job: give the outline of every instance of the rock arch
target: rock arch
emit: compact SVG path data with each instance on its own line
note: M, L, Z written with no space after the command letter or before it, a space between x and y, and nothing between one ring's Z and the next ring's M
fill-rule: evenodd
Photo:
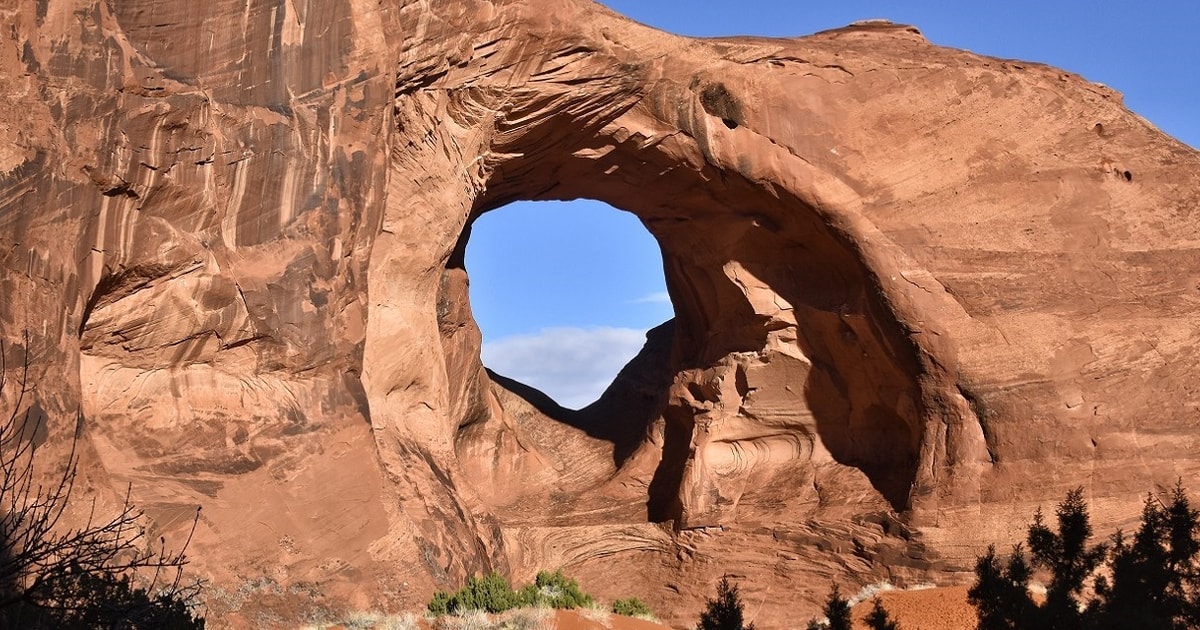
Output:
M602 41L609 16L599 11L583 21L596 27L585 33L544 33L538 16L526 16L534 38L557 52L550 71L530 72L519 58L523 45L456 44L476 56L460 59L429 87L400 80L396 125L406 133L433 138L399 165L447 163L429 171L453 174L451 179L408 178L391 195L409 202L393 206L397 218L436 217L435 242L422 233L408 240L385 229L372 254L372 269L406 266L388 257L426 248L424 300L435 309L445 368L445 381L428 393L437 401L406 411L407 427L420 426L420 442L446 444L446 452L504 532L505 553L519 564L568 564L586 572L590 556L652 549L667 555L677 542L642 529L643 543L628 543L629 527L668 522L681 532L749 523L769 529L824 518L869 538L900 526L896 516L932 488L929 472L946 435L942 426L977 423L946 370L920 333L908 326L907 281L898 281L886 240L858 215L861 198L849 185L777 144L764 131L753 97L730 86L744 70L733 65L654 81L661 68L624 59L622 44ZM459 260L471 217L518 199L594 198L636 214L660 243L677 318L672 328L657 331L642 354L593 409L570 415L541 401L521 399L519 387L490 378L477 363L479 338L466 305L466 276ZM376 274L369 291L380 304L410 303L388 279ZM595 527L608 532L583 551L563 551L561 538L596 535ZM374 311L368 319L385 338L399 328ZM364 367L368 383L374 379L370 330ZM372 404L375 423L388 417L387 405ZM902 26L879 35L913 38ZM905 555L903 541L884 553ZM620 401L638 401L631 414ZM752 536L738 545L760 545Z
M658 339L631 373L645 373L652 383L627 375L605 397L611 418L598 409L568 421L604 435L602 427L622 423L624 401L648 390L656 401L636 416L646 416L604 436L624 449L639 441L674 456L659 460L648 502L652 520L673 520L681 527L719 525L741 498L746 474L807 467L808 458L858 467L897 510L905 509L915 477L922 430L917 360L895 317L881 300L870 272L846 241L823 224L808 203L708 163L679 164L680 143L621 140L591 129L561 130L546 151L536 126L525 131L526 143L494 149L500 155L521 155L519 166L499 160L473 203L473 215L491 210L495 198L568 199L587 195L635 213L662 247L670 294L678 312L667 343ZM629 112L608 124L625 132L653 124L640 112ZM711 86L689 95L695 116L713 116L704 109ZM733 132L711 127L711 121L675 121L714 135ZM740 110L734 97L722 86L723 106ZM447 268L459 268L453 255Z

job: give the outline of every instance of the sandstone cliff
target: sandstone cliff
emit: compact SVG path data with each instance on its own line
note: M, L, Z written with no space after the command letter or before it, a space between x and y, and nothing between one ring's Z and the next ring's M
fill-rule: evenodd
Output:
M5 33L0 56L0 328L14 356L31 356L37 389L31 400L60 442L81 422L87 490L110 502L127 483L158 529L176 533L199 504L205 508L191 555L211 580L209 614L219 623L286 626L345 608L412 608L474 571L499 570L524 580L539 568L562 566L600 596L639 594L678 624L689 622L721 573L741 575L761 629L808 618L829 583L959 579L983 543L1014 537L1032 510L1082 483L1101 529L1132 521L1148 486L1198 478L1196 309L1200 299L1200 156L1123 108L1118 94L1056 69L933 47L913 27L868 23L797 39L682 39L638 25L586 0L211 0L13 0L0 10ZM596 198L636 214L661 245L676 320L650 333L646 348L593 407L572 413L482 368L462 255L472 219L516 199Z

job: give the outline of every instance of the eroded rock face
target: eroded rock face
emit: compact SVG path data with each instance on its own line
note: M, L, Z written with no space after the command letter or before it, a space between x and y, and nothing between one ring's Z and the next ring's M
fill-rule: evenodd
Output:
M499 570L522 580L540 568L562 566L600 596L639 595L677 624L688 624L721 573L741 575L760 627L784 627L813 611L831 579L852 585L885 579L955 581L984 543L1011 539L1032 510L1083 484L1100 531L1134 520L1143 493L1154 484L1197 479L1196 371L1200 156L1122 108L1119 95L1052 68L991 59L929 45L912 27L866 24L794 40L677 38L633 23L587 0L374 2L20 0L3 14L0 76L9 91L0 108L0 322L13 358L31 356L38 405L60 443L83 418L85 490L111 501L127 483L158 529L177 534L197 504L205 508L191 555L211 580L209 614L222 622L269 627L352 609L410 609L474 571ZM461 259L472 219L515 199L596 198L636 214L661 245L676 320L650 333L647 346L596 404L574 413L483 368Z

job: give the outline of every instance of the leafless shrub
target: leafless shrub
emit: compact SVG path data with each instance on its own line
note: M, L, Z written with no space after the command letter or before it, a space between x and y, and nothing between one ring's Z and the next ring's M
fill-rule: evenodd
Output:
M7 627L96 627L129 628L162 627L165 623L180 628L203 627L203 620L193 617L190 610L201 587L200 582L183 580L183 569L187 562L185 551L198 522L199 508L186 542L178 551L168 551L165 540L149 541L142 523L143 513L131 503L128 488L120 512L109 520L98 515L94 499L83 525L66 527L63 519L77 478L79 426L76 430L60 473L48 477L36 473L34 463L38 447L35 436L44 429L45 415L26 405L26 398L34 389L29 379L28 336L21 364L10 371L7 361L7 348L0 338L0 404L10 401L0 428L0 625Z

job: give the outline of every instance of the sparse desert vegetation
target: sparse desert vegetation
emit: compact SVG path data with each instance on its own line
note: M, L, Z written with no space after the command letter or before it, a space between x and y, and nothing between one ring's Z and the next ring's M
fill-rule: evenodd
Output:
M184 579L186 541L178 551L169 551L164 540L154 541L147 536L142 513L131 502L128 492L116 516L103 518L94 501L84 523L71 525L68 509L76 484L78 461L78 430L62 463L47 470L38 467L38 432L45 431L44 418L23 403L27 394L32 391L27 353L11 378L6 361L6 344L0 338L0 402L7 401L10 409L0 423L0 627L34 630L42 628L186 629L203 628L206 620L195 611L201 583Z
M609 606L602 606L589 594L583 592L575 579L568 577L560 570L539 572L534 581L515 590L506 578L495 573L480 577L472 576L462 588L455 592L437 591L427 605L427 612L433 618L435 627L457 630L479 629L526 630L545 627L554 610L579 610L582 617L606 625L611 614L654 620L653 613L647 605L636 597L616 600Z
M650 620L657 620L652 611L646 604L636 597L632 597L627 599L617 599L612 603L611 610L614 614Z

